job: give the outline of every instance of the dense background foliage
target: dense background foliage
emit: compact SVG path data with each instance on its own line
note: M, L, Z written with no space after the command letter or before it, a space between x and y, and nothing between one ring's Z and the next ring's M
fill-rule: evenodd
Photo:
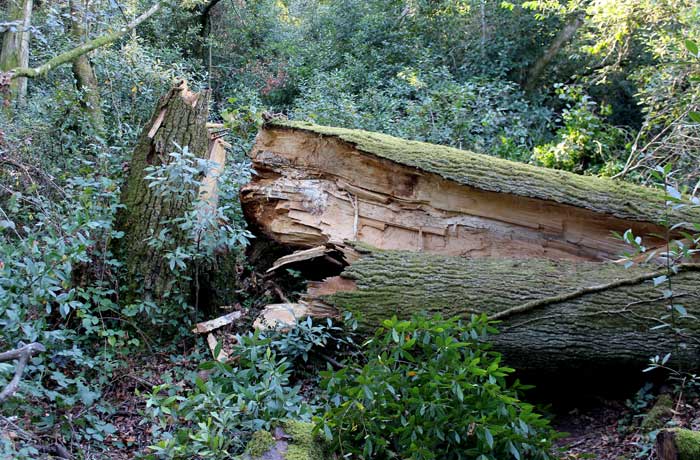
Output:
M236 204L237 188L249 175L245 156L265 110L323 124L367 129L586 174L598 174L641 182L654 181L653 168L672 164L681 189L694 192L700 177L700 124L690 116L699 109L697 49L684 43L700 39L700 8L693 0L542 0L519 2L488 0L170 0L158 14L120 40L89 54L99 93L98 107L91 107L69 64L30 82L26 100L15 106L7 97L0 118L0 350L14 348L19 342L42 341L48 352L32 360L17 394L2 405L2 428L14 437L0 437L0 454L12 458L33 458L38 446L53 442L81 449L83 458L100 458L103 451L156 444L164 456L200 455L226 447L241 452L243 444L230 445L230 423L247 436L273 419L295 416L308 420L311 410L302 399L291 366L258 337L251 338L246 354L262 348L265 366L259 369L242 359L237 370L246 379L228 380L234 369L220 369L214 379L197 381L183 398L182 381L193 382L203 343L194 341L181 323L183 304L120 304L119 261L110 253L110 241L121 236L112 226L133 145L159 97L176 78L186 78L194 89L212 89L212 117L227 124L232 153L221 194L229 232L221 236L234 251L244 246L248 236ZM97 0L81 2L35 1L29 64L36 65L84 41L120 27L152 4L146 0ZM153 438L114 437L113 418L125 410L137 413L146 409L112 405L124 380L148 394ZM524 441L530 423L539 424L527 405L507 437L498 438L503 452ZM210 414L209 407L240 393L244 404L255 403L255 414ZM351 398L364 374L357 374L338 391ZM0 363L0 387L12 378L13 366ZM502 379L498 359L489 358L497 367L474 368ZM12 18L0 16L0 33L18 26ZM260 402L246 395L242 388L272 396ZM495 402L511 400L497 385ZM479 432L479 446L489 444L487 432ZM202 319L203 312L188 310L193 320ZM150 378L164 384L153 392ZM93 116L96 108L104 115L102 123ZM433 373L437 370L419 368L410 372ZM241 304L253 302L241 292ZM464 390L450 387L456 398ZM74 21L84 25L76 35ZM138 376L133 366L145 366Z

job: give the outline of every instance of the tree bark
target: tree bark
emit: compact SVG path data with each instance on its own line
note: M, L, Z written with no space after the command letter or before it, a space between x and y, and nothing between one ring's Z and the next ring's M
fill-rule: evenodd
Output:
M171 221L184 215L191 206L193 194L177 194L177 200L158 194L148 185L146 167L167 164L173 159L168 154L177 151L178 146L187 148L198 157L207 158L209 151L209 137L206 125L208 114L209 92L193 93L188 90L185 82L181 82L161 98L150 121L144 128L134 151L128 179L122 190L121 203L125 206L117 214L116 228L124 233L124 237L116 242L116 253L125 262L127 291L132 295L132 300L138 296L151 301L158 301L178 292L187 296L189 287L178 282L169 269L164 254L183 244L188 236L175 230L171 233L172 241L160 249L150 248L146 241L153 235L158 235L164 229L172 229Z
M527 79L523 87L525 91L530 92L536 89L537 85L548 66L552 62L559 52L566 44L570 42L578 30L583 25L585 14L582 12L578 12L572 18L568 20L542 55L533 63L528 72Z
M33 4L33 0L10 0L8 3L8 19L11 21L19 21L20 23L16 31L7 31L3 34L2 47L0 51L0 71L8 71L17 67L27 67L29 60L29 46L31 34L30 29ZM27 78L23 77L12 80L10 83L9 90L9 101L22 104L26 96L27 86Z
M651 357L672 352L674 362L689 370L700 366L700 323L692 318L678 319L677 324L683 331L677 338L669 328L651 329L671 320L662 318L669 312L660 290L651 280L663 272L653 267L638 267L626 269L618 264L540 260L472 259L403 251L377 251L359 247L362 256L338 276L311 283L300 302L311 316L335 316L344 311L355 312L365 331L370 332L393 314L403 319L420 312L439 313L446 317L467 317L483 313L500 322L497 327L501 333L491 338L497 350L505 354L509 363L520 369L559 370L593 369L602 367L643 368ZM700 299L695 295L700 279L700 265L690 264L673 277L674 303L681 304L694 316L700 315ZM677 351L676 340L686 345Z
M76 82L77 89L81 94L83 108L93 128L98 134L102 134L104 130L104 117L101 105L101 100L99 88L96 76L94 70L87 54L81 54L74 59L72 63L72 69ZM71 35L78 42L83 41L85 34L85 30L83 25L87 6L78 4L77 0L70 0L71 27Z

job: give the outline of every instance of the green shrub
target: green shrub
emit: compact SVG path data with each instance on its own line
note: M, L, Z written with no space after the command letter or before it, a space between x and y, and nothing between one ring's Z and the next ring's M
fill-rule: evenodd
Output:
M488 460L553 458L548 453L555 433L544 418L536 413L533 406L518 399L522 387L517 381L509 386L505 380L514 370L501 364L501 355L490 350L482 339L493 331L485 316L475 317L465 324L455 318L447 320L437 316L415 316L410 321L386 320L366 347L367 363L360 369L348 367L336 372L329 371L322 374L322 384L329 396L328 408L324 416L316 419L318 430L324 433L337 453L363 459L408 458L417 460L428 459L469 459Z
M176 385L162 385L154 387L146 402L149 414L154 421L154 438L156 442L151 448L152 452L147 458L189 459L200 458L227 459L236 454L242 454L253 434L262 430L268 431L290 419L310 421L312 407L299 395L300 386L290 384L292 369L287 359L273 352L271 339L256 333L237 337L237 345L231 353L238 357L234 365L214 361L203 364L200 369L213 372L205 379L197 377L191 390L182 395Z
M626 137L625 130L612 125L606 120L606 116L610 115L611 107L607 105L600 106L578 86L555 85L560 99L566 102L566 106L561 115L561 126L557 129L555 139L548 143L536 146L533 154L534 158L540 165L550 168L560 169L582 173L587 172L611 177L622 169Z

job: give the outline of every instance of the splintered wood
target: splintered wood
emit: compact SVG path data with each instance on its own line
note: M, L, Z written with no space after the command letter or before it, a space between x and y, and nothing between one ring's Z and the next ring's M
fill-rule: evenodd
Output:
M241 310L235 311L208 321L197 323L195 327L192 332L199 334L210 332L232 323L242 318L246 312Z
M625 248L625 243L613 237L612 231L622 232L631 228L635 234L650 234L662 230L652 223L619 218L609 214L548 200L478 189L359 150L351 144L333 136L323 136L307 130L270 126L260 132L251 153L256 174L251 182L242 189L241 197L248 221L272 239L295 248L314 248L328 243L341 244L346 240L363 242L380 249L395 249L474 257L542 258L572 260L605 260L617 258ZM526 180L514 171L512 181Z

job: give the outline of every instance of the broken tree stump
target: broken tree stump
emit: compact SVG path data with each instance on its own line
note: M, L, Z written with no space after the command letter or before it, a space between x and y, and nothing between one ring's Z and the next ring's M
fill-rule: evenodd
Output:
M695 460L700 459L700 432L683 429L673 429L669 430L663 430L658 433L656 440L656 452L658 460Z
M334 254L338 265L328 265L323 275L312 280L298 304L311 316L336 316L346 309L358 314L367 331L379 325L382 319L395 315L405 318L419 311L438 312L450 317L484 313L501 322L494 344L516 367L536 369L551 369L626 365L637 368L647 365L649 357L675 349L674 336L668 329L650 329L661 324L668 308L651 280L664 272L654 265L626 269L615 262L628 247L611 233L630 230L645 237L647 247L660 247L664 241L649 235L664 233L660 222L667 211L662 191L604 179L545 169L445 147L409 141L375 133L276 120L263 127L250 154L257 174L241 191L243 210L253 230L297 252L278 260L271 268L315 263ZM694 294L700 282L698 266L689 262L673 278L676 303L682 303L690 315L700 315L700 301ZM700 325L689 319L682 319L684 349L674 358L690 367L700 367ZM700 222L700 211L690 206L669 210L672 222L685 222L679 228L691 229L693 222Z
M186 82L182 81L171 89L160 99L150 120L141 133L130 164L129 177L121 192L121 203L125 206L117 212L116 229L124 232L123 238L116 241L116 253L125 262L127 292L134 296L140 294L143 299L157 301L171 294L174 289L179 289L187 295L187 287L174 285L178 282L170 274L164 253L182 244L187 237L183 232L173 231L167 247L155 249L147 244L148 239L166 228L171 229L170 223L174 219L182 217L189 208L196 194L178 194L175 200L157 193L148 184L146 167L166 164L172 161L171 153L186 147L199 158L206 158L209 153L209 135L206 125L209 108L209 92L195 93L188 90Z

